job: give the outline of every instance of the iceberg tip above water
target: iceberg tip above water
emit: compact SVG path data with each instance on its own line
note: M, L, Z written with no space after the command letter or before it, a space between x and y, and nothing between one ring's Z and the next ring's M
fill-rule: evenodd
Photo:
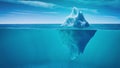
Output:
M82 11L75 7L72 8L72 13L71 11L70 16L69 14L65 20L64 24L61 25L63 26L67 27L65 26L70 27L81 27L79 28L84 27L88 27L89 25L89 24L85 19L83 15Z

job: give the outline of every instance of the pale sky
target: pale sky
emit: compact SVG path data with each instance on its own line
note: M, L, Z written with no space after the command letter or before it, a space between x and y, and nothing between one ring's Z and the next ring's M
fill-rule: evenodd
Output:
M113 4L117 4L113 6L110 6L112 2L106 2L102 4L102 2L100 2L96 1L92 3L88 3L90 2L89 1L85 1L83 0L79 1L79 0L77 2L72 0L65 0L65 1L61 3L57 3L59 2L53 0L51 1L47 0L49 1L42 0L36 1L14 1L10 0L12 1L0 1L0 24L60 24L64 23L65 20L67 16L71 13L72 7L76 7L80 9L83 13L83 14L88 22L91 24L120 24L120 14L118 13L120 10L120 8L118 7L119 2L114 1L114 3L112 3ZM76 4L80 4L79 3L81 4L80 7ZM103 6L105 5L109 6L109 7ZM97 6L95 8L94 6L95 5ZM94 4L93 6L92 6L93 3L94 3ZM67 5L65 4L68 3ZM88 6L89 5L91 6Z

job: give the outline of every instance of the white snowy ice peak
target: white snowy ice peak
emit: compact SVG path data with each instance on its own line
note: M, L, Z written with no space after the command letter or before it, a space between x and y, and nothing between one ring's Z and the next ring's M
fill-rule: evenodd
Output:
M74 7L72 10L71 14L67 17L64 23L63 25L62 23L62 26L75 27L88 27L89 25L87 21L85 19L82 13L78 8Z

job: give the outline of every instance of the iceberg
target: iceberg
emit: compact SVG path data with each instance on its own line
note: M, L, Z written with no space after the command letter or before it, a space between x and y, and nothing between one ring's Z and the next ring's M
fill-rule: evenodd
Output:
M82 12L77 8L75 6L72 10L72 11L68 17L67 15L67 19L66 17L64 24L62 24L62 26L75 27L88 27L89 25L87 21L85 19Z
M64 24L62 24L62 26L67 27L75 27L79 28L79 30L71 29L67 28L69 29L61 29L62 38L65 45L66 45L70 48L71 60L73 60L77 58L80 54L84 52L85 48L88 43L92 38L95 34L96 32L96 30L84 30L86 29L81 30L80 28L84 28L90 26L89 24L85 19L82 13L81 12L81 11L74 7L72 10L71 14L66 18L68 19L66 19Z

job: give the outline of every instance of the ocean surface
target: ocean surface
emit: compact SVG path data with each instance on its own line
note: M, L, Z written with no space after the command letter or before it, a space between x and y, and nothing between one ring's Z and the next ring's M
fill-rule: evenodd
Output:
M84 28L79 28L63 27L59 25L61 24L0 24L0 68L120 68L120 24L91 24L90 27Z

